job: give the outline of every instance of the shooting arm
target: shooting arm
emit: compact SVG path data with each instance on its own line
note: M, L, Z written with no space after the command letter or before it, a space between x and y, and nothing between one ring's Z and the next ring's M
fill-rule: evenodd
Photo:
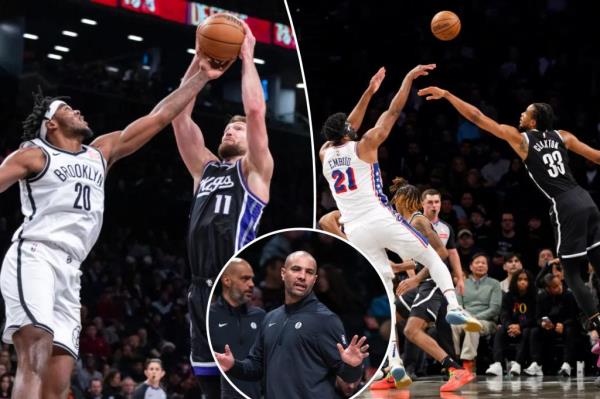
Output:
M381 67L375 75L371 79L369 85L362 95L359 101L354 108L350 114L347 119L351 125L354 130L358 130L362 124L366 111L371 100L373 96L379 88L381 83L385 76L385 68Z

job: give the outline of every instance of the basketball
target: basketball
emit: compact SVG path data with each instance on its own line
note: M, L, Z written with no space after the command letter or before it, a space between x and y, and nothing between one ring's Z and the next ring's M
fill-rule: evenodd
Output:
M445 41L453 40L459 33L461 29L461 23L459 17L454 13L450 11L439 11L433 18L431 22L431 30L434 36L440 40Z
M220 61L227 61L236 58L239 54L241 46L245 36L244 28L242 23L239 19L232 15L223 13L219 13L211 16L202 24L198 26L196 33L196 48L201 50L202 53L215 60Z

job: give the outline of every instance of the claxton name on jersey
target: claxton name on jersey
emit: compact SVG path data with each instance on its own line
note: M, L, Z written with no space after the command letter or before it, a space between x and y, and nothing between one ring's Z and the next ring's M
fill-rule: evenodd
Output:
M534 149L539 152L544 149L546 148L557 149L559 148L559 144L558 142L554 140L547 139L545 140L541 140L534 145L533 146Z
M339 158L334 158L328 161L329 165L330 168L333 169L337 167L344 166L350 166L351 162L351 157L337 157Z
M91 181L95 183L98 187L102 187L103 183L104 177L103 173L99 170L89 165L76 163L71 165L61 166L53 170L53 173L63 182L70 178L83 178Z
M230 176L222 176L216 177L206 177L200 182L200 186L198 191L198 195L205 193L213 192L220 189L224 189L234 187L235 183Z

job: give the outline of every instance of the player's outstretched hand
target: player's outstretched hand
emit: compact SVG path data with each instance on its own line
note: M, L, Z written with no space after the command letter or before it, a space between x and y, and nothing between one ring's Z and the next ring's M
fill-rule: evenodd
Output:
M243 60L254 62L254 51L256 40L251 30L245 21L241 21L244 27L245 33L245 37L240 50L240 58Z
M342 361L350 366L355 367L359 366L365 358L369 356L368 349L370 345L366 344L365 345L366 337L364 336L359 340L357 335L354 335L348 347L345 350L340 343L337 343L337 347L341 357Z
M221 353L215 352L215 357L223 371L226 372L230 370L233 366L235 362L235 361L234 357L230 349L229 345L225 345L225 353Z
M201 53L200 50L197 50L197 54L199 69L206 75L209 80L213 80L218 78L230 67L234 60L222 61L211 58Z
M437 100L446 96L447 92L446 90L441 89L437 87L432 86L419 90L417 94L422 97L425 96L427 101L428 100Z
M425 65L418 65L409 72L408 74L413 80L421 76L426 76L430 74L428 73L436 68L436 64L427 64Z
M369 90L373 93L377 92L381 84L385 77L386 70L385 67L381 67L373 76L370 81L369 86Z

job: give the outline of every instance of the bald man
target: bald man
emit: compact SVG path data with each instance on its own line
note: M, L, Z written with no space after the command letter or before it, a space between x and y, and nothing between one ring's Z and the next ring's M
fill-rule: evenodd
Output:
M365 343L366 337L359 339L355 335L349 344L344 334L344 329L340 319L316 298L313 288L317 278L317 263L313 256L304 251L297 251L288 256L281 270L281 277L284 283L285 304L266 315L257 339L245 360L235 360L234 355L238 358L243 358L226 345L224 353L214 353L221 368L228 376L246 380L256 380L265 379L265 399L282 398L290 399L313 398L335 398L335 389L336 375L348 383L353 383L361 379L363 361L368 355L368 347Z
M213 349L219 352L225 351L225 345L229 344L232 351L242 357L247 356L256 338L265 315L265 311L257 307L250 305L254 286L254 273L252 267L246 260L239 258L233 258L226 266L220 280L222 289L222 293L210 307L209 324L210 336ZM252 399L259 399L262 391L260 381L247 381L231 378L235 386ZM244 398L221 376L221 399L239 399Z

